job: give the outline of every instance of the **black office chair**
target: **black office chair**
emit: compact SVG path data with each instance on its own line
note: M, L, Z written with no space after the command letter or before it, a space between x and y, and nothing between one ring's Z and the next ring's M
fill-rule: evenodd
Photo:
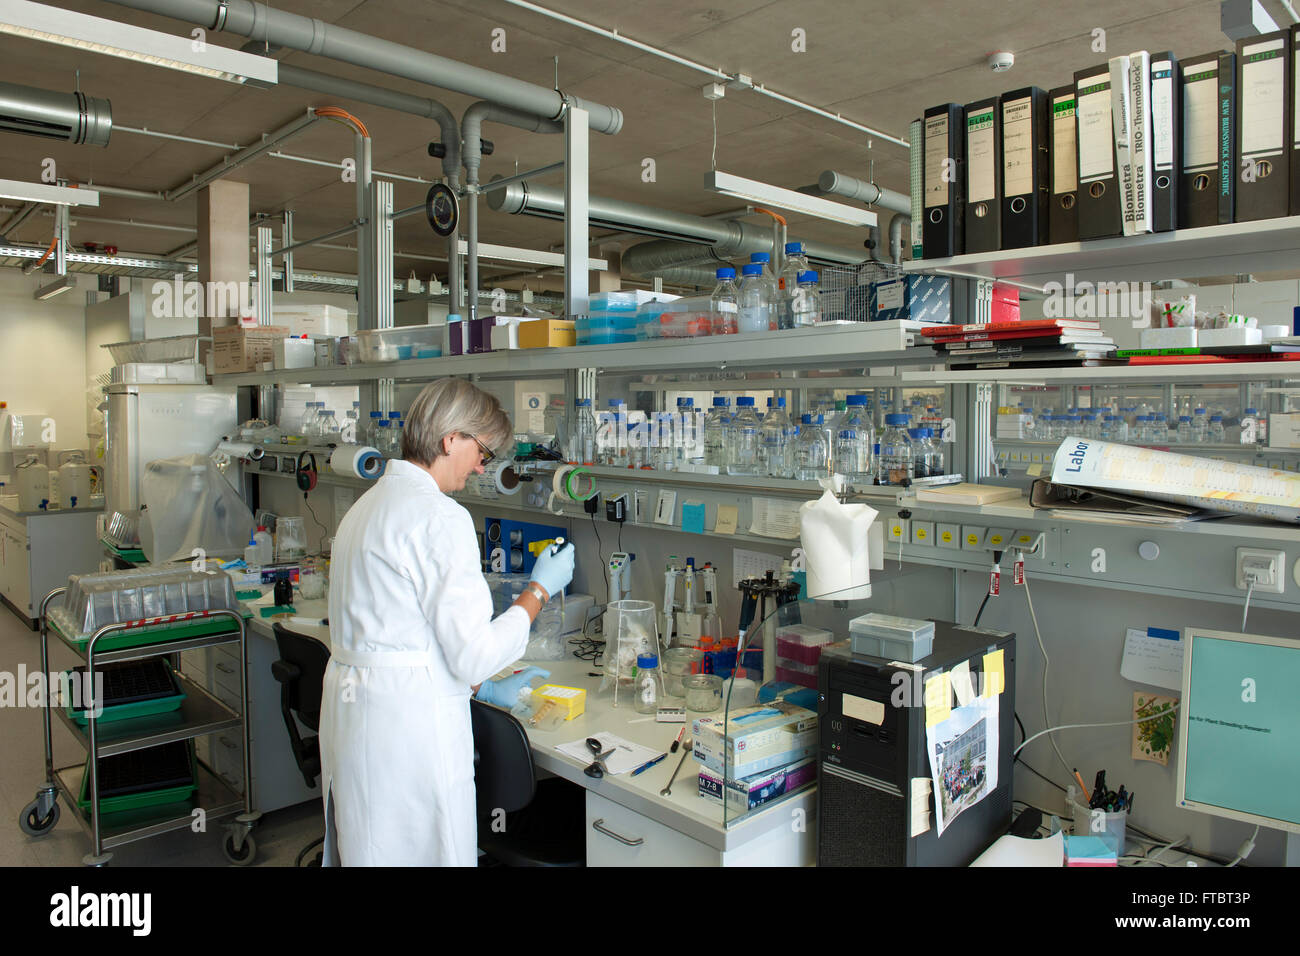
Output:
M294 758L308 787L316 787L321 770L319 735L303 736L299 723L318 734L324 675L330 656L329 649L320 641L289 630L279 623L274 623L273 630L281 658L272 663L272 675L281 685L281 711L289 737ZM323 835L306 846L298 855L295 865L300 866L304 857L325 840ZM322 855L319 851L309 866L321 866Z
M471 704L478 824L478 845L485 855L479 865L562 867L585 867L585 790L559 777L537 781L528 739L522 725L511 713L474 699Z

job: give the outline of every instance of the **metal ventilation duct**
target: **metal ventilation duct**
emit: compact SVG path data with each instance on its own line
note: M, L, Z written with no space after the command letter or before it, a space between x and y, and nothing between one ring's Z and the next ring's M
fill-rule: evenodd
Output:
M57 93L0 81L0 132L12 132L81 144L108 146L112 128L111 103L106 99L89 97L81 93Z

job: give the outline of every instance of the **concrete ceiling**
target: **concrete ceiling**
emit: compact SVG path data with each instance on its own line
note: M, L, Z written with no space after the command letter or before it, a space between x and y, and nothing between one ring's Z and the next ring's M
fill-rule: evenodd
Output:
M1026 0L976 4L927 0L891 5L832 0L716 0L711 8L679 0L654 0L612 8L603 0L541 0L541 5L729 72L745 72L769 87L901 138L926 106L953 100L963 103L1030 84L1048 88L1070 82L1073 72L1105 59L1092 49L1094 28L1104 28L1108 51L1171 49L1182 57L1229 46L1219 27L1219 0L1096 0L1089 4ZM623 110L626 124L618 137L592 134L590 190L596 194L704 215L736 207L736 201L703 190L714 134L712 105L700 95L706 75L497 0L282 0L276 6L550 87L558 58L561 89ZM442 168L425 150L439 132L432 121L287 87L261 91L30 40L0 36L0 57L12 81L54 91L81 90L112 101L115 126L144 128L231 144L245 144L298 116L309 106L341 105L362 118L372 132L374 169L433 180ZM731 90L716 104L718 168L791 188L814 182L822 169L835 169L908 192L907 150L850 129L753 92ZM55 158L60 178L150 190L167 189L221 159L225 150L128 133L118 128L107 148L70 146L17 135L0 136L0 178L37 180L44 157ZM253 213L293 209L299 238L334 230L354 216L355 189L328 168L263 157L233 175L250 183ZM161 254L187 242L186 233L90 222L96 217L194 227L194 199L170 203L107 197L73 229L75 242L113 243L125 251ZM483 180L563 159L562 139L489 124L483 134L497 145L483 165ZM460 117L472 98L298 52L282 51L278 58L287 63L437 99ZM481 241L546 249L562 240L560 223L483 209ZM441 257L445 248L420 216L409 216L396 224L397 275L442 273L444 263L410 256ZM352 153L349 133L325 122L283 147L289 153L338 162ZM57 5L182 36L193 26L94 0L72 0ZM860 229L792 217L790 235L857 248L865 237ZM353 273L355 260L348 252L309 248L297 254L296 268ZM48 242L51 220L34 216L11 236L18 241ZM399 181L394 189L398 208L421 202L427 186ZM1017 56L1013 71L994 75L985 63L988 52L1007 49ZM211 33L207 42L238 48L245 38ZM791 52L791 33L805 30L808 52ZM506 52L492 52L492 30L506 29ZM641 181L645 157L656 160L656 182ZM1279 23L1289 22L1276 0L1264 1ZM541 180L558 187L562 173Z

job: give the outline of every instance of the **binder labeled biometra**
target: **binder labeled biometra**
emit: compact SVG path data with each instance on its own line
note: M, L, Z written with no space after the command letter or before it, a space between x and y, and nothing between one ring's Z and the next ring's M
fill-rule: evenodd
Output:
M1151 118L1150 100L1151 84L1150 55L1146 50L1129 54L1128 138L1131 175L1132 210L1125 213L1125 235L1139 235L1151 232L1152 181Z
M1075 73L1077 150L1078 239L1082 240L1120 236L1122 231L1120 187L1117 176L1111 98L1111 78L1109 64Z
M1235 221L1252 221L1287 215L1290 199L1288 144L1291 136L1292 110L1290 31L1280 31L1237 41L1237 93L1238 127L1234 164L1236 179Z
M1177 59L1169 52L1151 54L1151 77L1150 90L1152 179L1151 184L1152 229L1156 232L1172 231L1178 227L1178 188L1180 177L1181 85Z
M1048 109L1047 94L1036 86L1003 94L1001 101L1002 125L1002 249L1020 248L1045 244L1048 239L1049 176L1048 171Z
M1181 78L1182 153L1178 195L1178 228L1194 228L1232 222L1236 176L1232 165L1236 133L1235 88L1236 55L1232 53L1217 51L1183 60L1178 68Z
M1077 178L1077 137L1075 111L1076 93L1074 85L1053 89L1049 95L1051 110L1051 187L1048 219L1050 242L1054 244L1077 241L1078 235Z
M997 251L1001 248L1000 216L1002 201L1002 124L998 98L994 97L966 105L964 109L966 168L966 201L964 228L966 253Z
M926 109L924 116L924 200L922 237L925 259L944 258L960 254L964 251L965 175L963 108L954 102Z

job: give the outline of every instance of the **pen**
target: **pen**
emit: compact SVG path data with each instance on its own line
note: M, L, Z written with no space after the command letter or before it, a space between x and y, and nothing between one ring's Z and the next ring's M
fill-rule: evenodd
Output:
M670 748L670 753L675 753L679 747L684 735L685 725L683 725L679 730Z
M649 761L632 771L630 776L635 776L652 767L666 758L667 754L664 753Z
M1073 774L1081 789L1081 791L1086 801L1091 802L1091 795L1084 783L1076 767L1075 769L1074 767Z

